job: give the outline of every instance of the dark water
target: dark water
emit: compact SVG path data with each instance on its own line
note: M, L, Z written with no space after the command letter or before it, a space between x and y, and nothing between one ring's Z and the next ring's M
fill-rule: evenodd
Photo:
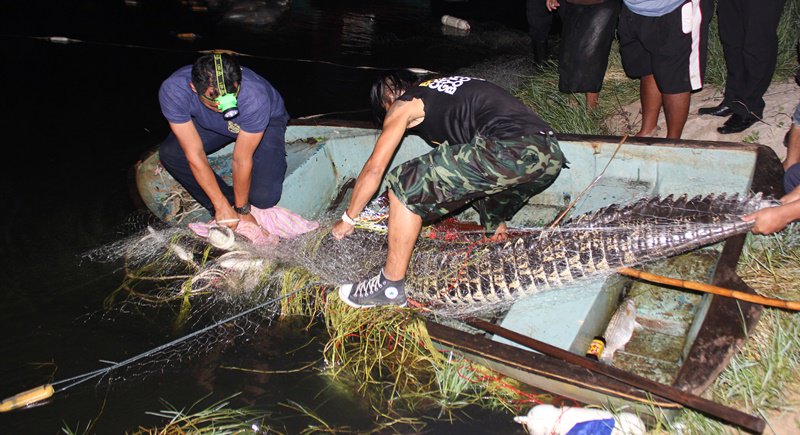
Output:
M58 380L104 367L103 360L120 361L175 338L166 324L134 314L106 319L84 316L102 310L102 299L122 282L120 264L87 260L82 254L129 235L138 215L129 194L128 169L145 150L158 143L168 131L160 114L156 94L160 82L178 67L192 62L200 49L226 48L246 55L241 62L268 78L282 93L294 118L330 112L333 118L366 119L366 92L377 68L416 67L447 73L500 56L526 56L527 47L523 0L454 2L398 0L371 1L295 0L285 8L260 8L238 16L229 9L233 2L209 2L209 11L193 13L188 2L170 1L51 1L7 2L0 3L2 56L3 150L0 262L0 398L54 379ZM65 426L80 430L94 420L93 433L121 433L161 421L144 413L164 409L161 399L181 409L206 396L212 401L243 391L233 406L255 405L287 420L288 427L303 428L303 420L292 421L297 413L277 404L292 400L317 410L332 423L368 431L372 418L369 409L353 405L350 398L320 394L326 385L314 372L258 377L216 369L220 363L277 370L298 367L319 357L319 345L286 357L286 350L308 341L310 336L288 325L272 326L270 331L210 352L206 356L146 369L145 376L119 379L110 386L89 382L65 392L46 405L0 415L0 433L56 434ZM520 429L507 418L473 409L472 420L453 424L433 421L427 430L437 433L512 433ZM446 13L469 19L474 28L469 36L452 35L442 29L438 18ZM49 36L66 36L77 41L63 45L49 41ZM199 35L194 41L180 40L180 32Z

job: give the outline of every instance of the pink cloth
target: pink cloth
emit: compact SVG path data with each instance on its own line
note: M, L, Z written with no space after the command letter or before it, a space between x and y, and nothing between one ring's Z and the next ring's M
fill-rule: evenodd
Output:
M297 214L281 207L272 207L268 209L261 209L251 206L251 214L259 225L248 222L240 221L237 226L235 232L246 237L255 245L266 245L275 244L281 239L291 239L300 235L318 228L318 222L306 220ZM189 223L189 228L201 237L207 237L209 228L216 225L216 221L212 220L207 223Z

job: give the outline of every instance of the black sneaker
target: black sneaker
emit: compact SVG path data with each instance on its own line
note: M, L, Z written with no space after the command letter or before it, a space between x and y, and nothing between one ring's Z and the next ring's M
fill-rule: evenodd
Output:
M405 280L393 281L386 279L382 269L377 275L369 279L353 284L348 284L342 285L339 289L339 293L340 299L348 305L355 308L370 308L380 305L396 305L402 307L407 306L407 301L404 289Z

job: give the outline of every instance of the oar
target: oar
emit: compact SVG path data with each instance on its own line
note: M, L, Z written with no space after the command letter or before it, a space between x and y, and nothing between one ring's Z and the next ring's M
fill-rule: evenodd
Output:
M686 289L719 295L747 302L797 311L800 311L800 302L794 301L789 301L738 291L703 283L672 278L625 267L616 271L624 275L648 281Z
M0 412L7 412L19 408L24 407L51 397L54 393L54 387L50 384L45 384L20 393L5 399L0 403Z
M477 318L468 318L465 322L474 327L499 336L554 358L583 367L593 372L604 375L653 394L670 400L682 405L757 434L763 433L765 426L765 421L760 418L683 391L676 388L647 379L602 363L596 362L551 345Z

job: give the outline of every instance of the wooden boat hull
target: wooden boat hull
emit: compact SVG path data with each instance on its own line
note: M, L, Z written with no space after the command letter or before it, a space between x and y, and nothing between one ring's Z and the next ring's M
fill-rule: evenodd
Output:
M620 137L559 135L559 141L570 163L551 187L537 197L511 221L512 226L530 226L549 222L567 204L578 198L574 212L580 213L643 196L674 194L745 193L752 191L780 197L782 168L777 156L767 147L751 144L628 138L622 146ZM288 168L281 205L308 218L336 217L347 203L353 182L372 150L378 131L361 126L292 124L287 131L287 152ZM641 309L657 314L680 304L692 306L680 328L683 341L673 347L674 360L661 369L647 359L631 366L631 371L690 393L700 394L714 381L745 338L744 332L753 329L760 315L761 307L720 297L694 295L690 305L680 291L662 288L656 290L668 303ZM607 405L642 404L645 413L652 404L666 408L679 407L672 401L652 396L640 389L484 333L460 331L437 323L428 323L430 335L444 349L453 349L499 372L539 388L586 403ZM520 301L499 320L502 326L582 355L590 338L601 331L619 302L619 296L637 283L622 280L612 285L604 280L586 285L595 287L583 298L554 302L548 299ZM160 219L184 222L211 218L202 210L180 210L175 199L175 181L160 169L155 152L136 165L136 187L143 203ZM699 280L741 291L752 292L735 273L745 235L726 240L699 273ZM393 166L430 149L418 137L408 135L394 158ZM230 147L218 152L217 163L230 159ZM656 346L655 338L640 345ZM651 353L667 353L655 347Z

